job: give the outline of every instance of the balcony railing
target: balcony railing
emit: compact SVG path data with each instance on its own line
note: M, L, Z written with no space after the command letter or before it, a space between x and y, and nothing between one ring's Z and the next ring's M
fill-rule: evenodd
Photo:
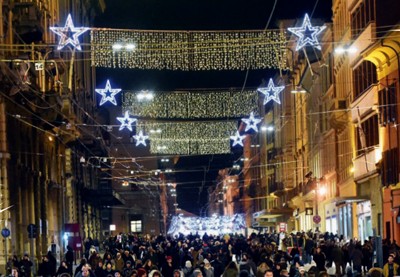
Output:
M352 102L350 106L351 108L352 121L355 123L358 121L358 118L361 118L372 110L375 105L378 105L378 85L376 84L372 84L374 85L369 86L361 95Z
M382 158L382 152L380 148L378 147L373 147L357 157L353 160L354 168L354 179L357 180L367 177L377 172L377 164Z

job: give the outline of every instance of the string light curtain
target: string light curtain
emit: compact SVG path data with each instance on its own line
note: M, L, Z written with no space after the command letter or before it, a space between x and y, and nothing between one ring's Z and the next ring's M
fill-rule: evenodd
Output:
M137 130L144 130L145 133L149 135L150 141L150 152L154 154L163 154L174 155L172 154L189 155L224 154L230 153L230 140L229 136L237 130L237 121L204 121L156 122L152 122L139 120L137 123Z
M230 31L166 31L132 30L93 28L91 32L91 43L92 65L98 67L144 69L159 69L192 71L203 70L230 70L263 69L269 68L276 69L287 69L286 54L285 48L287 43L286 34L283 30L252 30ZM113 48L117 43L119 47Z
M236 91L201 91L192 92L188 91L170 92L159 92L153 93L154 97L151 101L138 101L138 94L141 92L125 92L123 98L122 106L124 111L129 111L129 114L135 117L162 119L206 119L237 118L247 116L252 112L258 113L258 94L256 90Z

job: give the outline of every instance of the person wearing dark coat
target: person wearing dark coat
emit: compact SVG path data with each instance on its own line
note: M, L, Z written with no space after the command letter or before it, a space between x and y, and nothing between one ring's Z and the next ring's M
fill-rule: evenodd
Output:
M29 256L28 254L25 254L23 258L20 262L19 266L20 270L20 276L25 277L30 277L31 275L31 269L33 265L32 261L30 261Z
M56 273L57 269L57 261L55 257L53 255L51 251L48 251L47 255L50 265L51 263L51 269L52 275L53 277Z
M332 253L332 258L336 268L336 274L337 276L341 276L345 274L346 266L345 260L344 259L344 255L342 250L337 243L333 246Z
M350 257L353 263L353 270L356 271L361 274L362 270L362 263L363 255L361 250L361 246L360 244L356 244L352 253Z
M67 251L65 255L65 259L68 267L70 271L69 273L72 275L73 265L74 259L74 255L72 247L68 245L67 247Z
M69 269L67 264L66 261L62 261L56 273L56 276L59 276L63 274L70 274L70 269Z
M326 261L326 257L324 253L325 252L322 252L320 247L318 246L316 249L316 253L314 254L313 259L315 261L318 271L319 272L326 271L325 265Z
M49 277L53 276L51 270L51 266L46 255L42 257L42 261L39 265L38 271L38 275L44 277Z
M161 270L162 276L165 277L173 277L173 273L175 269L172 262L172 258L171 256L167 256L166 258L166 262L162 265Z

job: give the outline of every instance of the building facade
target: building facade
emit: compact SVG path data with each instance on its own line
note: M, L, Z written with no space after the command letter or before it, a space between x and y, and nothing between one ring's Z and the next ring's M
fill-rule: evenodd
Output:
M4 266L7 258L13 254L20 256L28 252L35 261L50 250L61 260L66 244L70 244L76 251L78 258L82 253L82 241L87 238L100 238L101 212L104 203L99 203L99 197L110 196L105 194L95 198L93 192L99 188L101 170L88 161L88 157L95 155L106 156L107 146L100 129L93 130L89 135L81 126L85 124L96 124L96 99L93 93L94 81L89 59L90 53L57 49L58 37L50 31L49 26L63 25L68 14L72 14L75 26L92 26L94 16L105 9L104 1L49 1L0 1L0 15L2 19L0 27L1 58L0 125L0 138L1 216L2 228L8 228L12 235L0 244L1 251L0 264ZM66 223L78 226L78 232L69 232ZM89 38L85 37L81 42L85 48ZM103 191L110 192L110 186Z

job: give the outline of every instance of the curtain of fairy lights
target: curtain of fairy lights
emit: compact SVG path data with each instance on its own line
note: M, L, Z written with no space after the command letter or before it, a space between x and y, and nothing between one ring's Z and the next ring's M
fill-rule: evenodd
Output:
M256 69L287 69L287 59L285 47L287 43L286 32L279 30L251 30L229 31L165 31L131 30L92 28L91 33L91 43L92 65L98 67L146 69L191 70L233 70Z
M176 235L183 234L185 235L198 233L202 235L204 233L216 235L234 233L243 233L246 227L245 218L243 214L236 214L233 216L219 216L215 215L211 217L185 217L181 215L175 216L172 218L170 227L167 234Z
M160 122L153 122L138 120L136 130L142 130L149 135L150 142L150 152L154 154L166 154L195 155L218 154L225 154L230 153L230 135L236 131L237 127L237 121L202 121Z
M143 118L184 119L206 119L211 118L215 119L222 118L238 118L249 115L252 112L258 113L258 94L256 90L237 91L212 91L178 92L159 92L153 93L154 97L151 101L138 101L138 94L141 92L125 92L122 105L124 111L129 111L130 115Z

